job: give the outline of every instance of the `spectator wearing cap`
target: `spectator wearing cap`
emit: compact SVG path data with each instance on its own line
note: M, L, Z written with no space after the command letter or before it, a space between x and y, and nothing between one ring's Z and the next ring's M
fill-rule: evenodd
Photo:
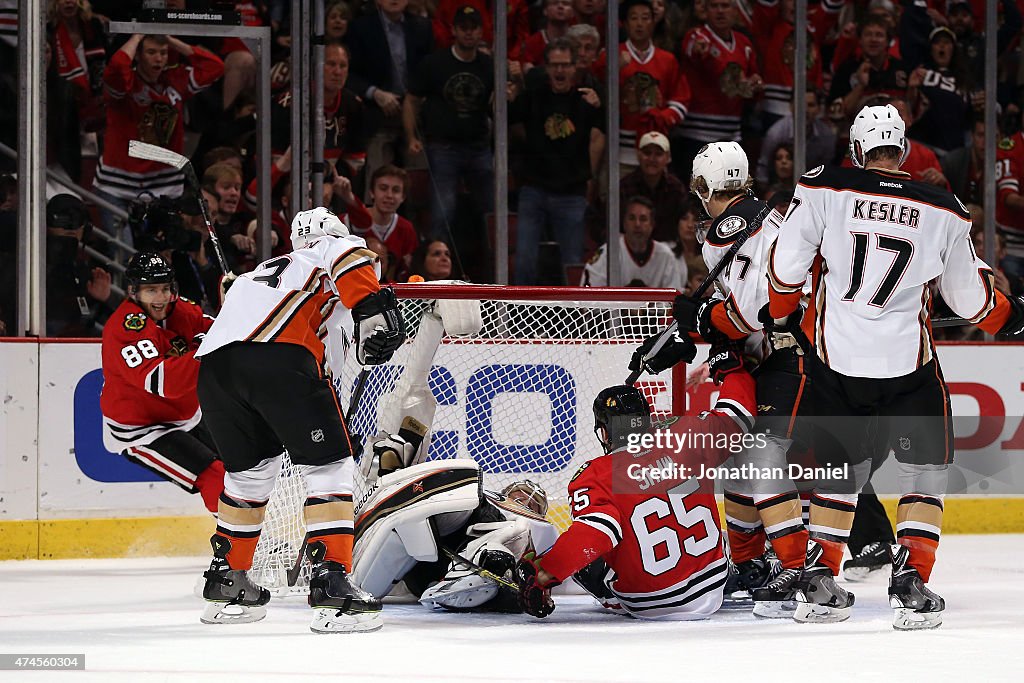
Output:
M836 157L836 134L828 123L822 119L823 107L820 93L809 85L805 95L806 124L805 149L805 168L809 170L821 165L832 163ZM794 140L794 117L791 104L790 111L786 116L775 123L768 129L762 142L761 151L757 164L756 179L764 185L770 184L769 178L773 162L773 153L781 144Z
M972 3L961 0L953 0L949 5L947 15L949 28L953 31L967 61L971 77L978 88L984 84L985 66L985 36L983 31L978 30ZM1022 28L1022 17L1016 2L1001 0L998 3L1002 15L997 34L997 59L1002 59L1010 48L1016 44L1016 39ZM979 91L978 100L983 101L984 95ZM1006 102L1005 97L999 96L999 102Z
M603 114L597 94L591 89L579 87L576 81L576 59L572 44L565 38L550 41L545 50L545 68L549 78L533 87L529 87L509 104L510 133L524 152L521 189L519 195L515 265L515 282L524 285L536 284L536 267L539 243L549 227L560 246L562 264L577 264L583 261L584 222L589 182L594 178L604 152Z
M669 245L652 239L655 217L655 209L653 203L645 197L632 197L626 201L623 207L622 232L617 236L620 241L619 255L621 276L626 286L683 289L686 285L686 277L680 275L679 262ZM581 286L607 286L607 245L601 245L583 270Z
M482 47L489 48L493 41L493 0L440 0L433 15L432 26L434 41L437 48L450 47L453 42L452 20L460 7L467 5L474 7L480 12L482 20ZM530 22L528 0L508 0L502 3L507 12L508 53L513 56L520 49L530 33Z
M482 32L481 12L469 5L463 5L453 17L454 42L451 47L436 51L420 62L412 77L403 103L404 127L410 155L426 153L434 189L432 193L431 232L434 236L448 235L455 220L456 203L460 181L465 183L481 212L491 212L493 204L493 156L491 150L491 103L494 95L493 60L479 49Z
M686 117L678 129L677 157L674 168L681 177L689 177L692 159L704 145L716 141L741 141L741 122L745 102L760 94L763 88L753 44L745 35L732 29L736 19L736 0L707 0L708 21L705 25L689 30L682 40L681 67L692 93Z
M366 108L366 177L371 176L377 167L397 162L409 147L403 137L403 101L411 75L422 60L434 50L430 21L408 10L409 0L375 0L375 10L362 15L353 21L347 37L352 61L347 87L362 98ZM405 168L422 168L426 162L421 154L413 158L406 158L399 164Z
M91 226L88 221L88 213L82 201L73 195L59 193L47 202L46 283L46 335L53 337L101 337L103 325L122 300L112 292L112 275L87 256L84 248Z
M859 25L858 36L861 56L849 59L839 66L834 76L829 95L829 102L841 98L844 114L851 119L861 107L864 100L872 95L885 94L895 97L904 97L908 82L908 74L905 65L898 59L891 57L888 52L891 36L888 22L878 16L869 16Z
M672 155L668 138L660 132L649 132L640 139L637 152L639 166L620 180L620 197L623 204L631 197L640 196L648 198L654 206L655 222L652 235L654 239L666 242L673 241L676 237L678 223L687 205L688 191L686 186L679 178L669 171Z
M908 103L916 119L913 126L908 130L908 136L943 152L953 150L963 145L970 109L970 96L973 86L968 67L957 45L954 33L947 27L941 26L932 30L930 36L930 53L925 62L910 74L908 86Z

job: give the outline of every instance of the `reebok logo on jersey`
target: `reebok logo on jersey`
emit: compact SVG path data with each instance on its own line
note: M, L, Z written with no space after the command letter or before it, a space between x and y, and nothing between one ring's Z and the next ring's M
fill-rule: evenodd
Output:
M887 187L899 189L903 189L902 184L898 183L892 183L884 181L879 181L879 187Z
M903 225L914 229L918 228L920 216L920 210L909 206L895 203L873 201L862 199L854 199L853 218L859 220L868 220Z

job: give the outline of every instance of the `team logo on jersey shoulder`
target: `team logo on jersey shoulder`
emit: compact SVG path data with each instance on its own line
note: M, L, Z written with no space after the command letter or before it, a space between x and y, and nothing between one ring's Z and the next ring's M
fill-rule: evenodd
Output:
M746 228L747 224L746 220L740 216L732 216L722 221L718 226L716 230L720 238L727 238L737 233Z
M188 304L196 305L196 302L192 300L185 297L179 295L178 300L184 302Z
M998 146L1000 150L1008 151L1013 150L1015 146L1015 142L1013 138L1005 137L999 140Z
M819 165L819 166L809 171L802 176L805 178L813 178L818 176L824 171L825 167L824 165Z
M679 421L681 417L675 416L667 416L663 418L656 421L652 421L652 428L657 429L666 429Z
M144 313L137 312L126 315L123 325L127 331L136 332L141 331L145 326L147 317Z
M570 483L576 480L587 468L590 464L590 462L586 462L580 466L570 479Z

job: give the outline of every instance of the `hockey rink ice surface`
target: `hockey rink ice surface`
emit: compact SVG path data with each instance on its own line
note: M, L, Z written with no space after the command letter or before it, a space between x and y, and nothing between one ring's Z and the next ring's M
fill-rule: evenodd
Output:
M975 681L1024 680L1024 535L944 536L931 586L947 600L944 626L932 632L897 632L892 629L884 577L846 586L856 592L857 602L847 623L810 626L784 620L759 620L746 611L721 611L708 621L683 623L642 622L604 613L585 596L559 596L555 613L543 621L522 615L478 615L435 612L414 604L386 604L384 629L370 634L316 635L307 630L311 614L302 598L273 599L265 621L248 625L208 626L198 622L203 603L191 593L196 580L209 563L207 558L32 561L0 561L0 654L85 653L86 671L0 672L0 681L256 681L260 680L537 682L698 681L703 677L736 681L809 680Z

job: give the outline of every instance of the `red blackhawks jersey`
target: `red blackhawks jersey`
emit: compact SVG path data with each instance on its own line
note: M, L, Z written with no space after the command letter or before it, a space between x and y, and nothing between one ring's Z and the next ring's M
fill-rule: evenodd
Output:
M620 161L625 164L637 165L636 144L646 132L655 131L667 134L671 128L681 123L686 117L691 95L687 79L681 72L675 56L670 52L651 45L647 51L641 51L628 41L620 45ZM594 65L595 72L603 78L607 66L603 52Z
M764 93L761 105L763 111L779 116L786 116L791 112L796 34L793 25L780 16L779 0L757 0L753 10L752 33L757 50L762 59L761 72L764 82ZM822 5L808 7L807 76L807 82L817 88L823 88L823 71L820 41L832 28L844 3L838 0L823 0Z
M192 429L199 421L201 416L196 390L199 366L194 354L198 346L196 336L208 331L214 319L206 316L198 305L186 299L178 299L167 319L158 323L150 319L136 302L126 299L114 312L104 327L102 341L102 364L104 380L100 403L104 421L104 446L115 454L130 447L144 445L171 431ZM172 349L172 339L188 348L184 353Z
M138 140L182 153L184 146L183 102L212 84L223 75L224 65L218 57L201 47L195 47L187 63L181 62L164 70L155 86L143 81L132 67L132 58L120 49L111 57L103 77L107 110L107 124L103 149L96 171L95 187L122 199L135 199L143 190L158 195L178 196L182 193L183 172L160 162L133 158L128 155L128 141Z
M678 422L671 430L701 445L687 449L681 456L655 450L633 455L626 448L594 459L579 469L568 485L572 524L542 559L543 569L561 580L601 557L615 573L606 582L623 610L638 618L676 620L706 617L720 607L728 568L720 537L720 522L711 479L703 475L703 468L718 466L729 454L721 440L740 439L750 428L756 408L754 379L743 371L727 376L713 410L696 418ZM639 470L631 471L631 466L665 465L670 462L689 468L685 475L658 482L642 477Z
M729 40L723 39L707 25L689 30L683 40L682 71L692 91L692 96L686 118L680 129L690 139L706 142L741 139L741 122L744 100L740 95L740 80L752 78L758 71L757 60L751 40L740 33L732 30ZM697 45L701 41L711 45L706 53L698 54Z
M1007 204L1006 199L1010 194L1024 194L1021 188L1021 178L1024 171L1024 133L1017 132L1014 136L1000 140L997 149L997 162L996 173L997 197L995 217L997 230L1005 238L1007 254L1019 258L1024 257L1024 211L1012 208Z

